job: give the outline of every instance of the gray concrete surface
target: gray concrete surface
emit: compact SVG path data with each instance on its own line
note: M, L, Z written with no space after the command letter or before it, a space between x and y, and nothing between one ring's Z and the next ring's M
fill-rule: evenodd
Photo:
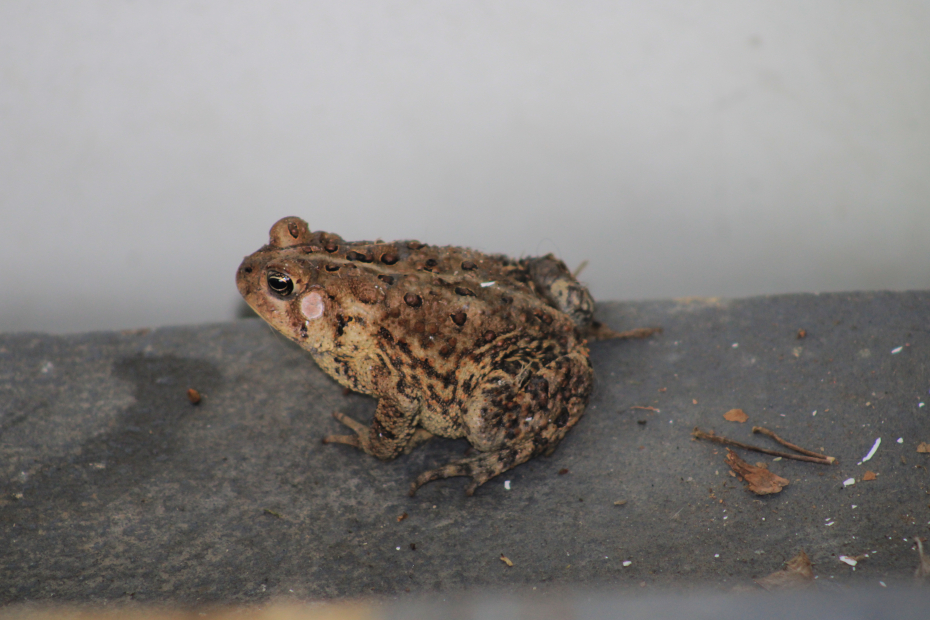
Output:
M551 458L536 459L483 486L474 498L464 496L464 478L432 483L410 499L404 493L416 473L454 458L467 448L463 441L436 440L397 461L384 464L344 446L320 445L321 436L341 429L329 415L337 409L363 420L373 412L374 400L344 392L305 355L257 320L139 332L53 336L38 334L0 335L0 602L105 602L234 603L382 595L390 597L493 589L504 593L556 593L570 589L656 591L748 588L802 549L812 558L819 589L910 584L918 561L913 537L926 536L930 519L930 455L916 452L920 442L930 442L930 374L927 364L930 292L777 296L760 298L600 304L599 317L616 329L661 324L665 332L646 341L592 343L597 387L587 413ZM788 439L839 458L831 467L739 452L747 462L763 461L791 482L779 495L756 497L728 474L721 446L690 440L693 426L776 449L771 440L750 434L752 424L769 427ZM745 425L725 421L721 415L734 407L750 415ZM191 405L185 391L192 386L204 395L200 405ZM855 569L837 560L842 554L863 557ZM880 436L881 445L870 461L858 464ZM879 474L873 482L860 480L867 469Z

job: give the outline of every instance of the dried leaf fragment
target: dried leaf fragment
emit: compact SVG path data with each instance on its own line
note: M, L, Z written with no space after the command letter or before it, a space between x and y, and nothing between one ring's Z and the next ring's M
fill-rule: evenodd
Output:
M741 480L747 483L749 490L758 495L764 495L778 493L789 484L788 480L774 474L764 467L750 465L744 461L733 451L727 448L727 454L725 461Z
M797 339L802 339L806 338L807 334L806 330L802 328L798 330L797 335Z
M500 560L507 566L509 567L513 567L514 566L513 562L502 553L500 556Z
M189 388L187 391L187 396L191 404L196 405L200 403L202 399L201 394L197 390L193 388Z
M798 554L786 562L783 568L763 578L756 580L757 584L769 591L777 590L805 588L811 585L814 580L811 561L802 549Z
M877 476L873 471L868 470L862 475L861 480L864 481L871 481L876 480Z
M748 419L748 415L741 409L736 409L736 408L728 411L723 415L724 419L733 422L741 423L745 423Z
M921 442L917 447L917 452L920 453L930 453L930 443L925 442Z
M402 514L397 517L397 522L400 522L408 518L408 513L404 512Z

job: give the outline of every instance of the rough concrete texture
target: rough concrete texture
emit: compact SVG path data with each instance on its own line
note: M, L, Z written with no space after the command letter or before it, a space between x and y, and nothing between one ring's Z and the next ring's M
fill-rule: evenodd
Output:
M466 442L435 439L410 455L385 464L343 445L320 445L322 435L344 431L330 414L339 410L364 421L373 413L374 400L344 392L302 352L257 320L129 333L95 333L61 337L36 334L1 335L0 343L0 601L228 603L459 591L483 586L505 591L557 591L568 588L749 588L802 549L813 559L817 585L910 584L919 561L913 538L926 535L930 521L930 454L917 453L920 442L930 442L928 291L602 304L598 316L615 329L661 325L665 332L644 341L604 341L591 344L597 385L587 413L550 458L539 458L489 482L469 499L463 478L430 483L411 499L405 493L415 474L460 456ZM722 446L690 439L694 426L778 450L772 440L750 433L751 425L767 426L793 442L839 458L834 466L784 460L737 450L748 463L763 461L791 483L777 495L755 496L727 472ZM750 417L744 425L723 420L723 413L741 407ZM837 557L866 555L854 569ZM869 462L859 463L879 437L882 443ZM187 388L198 389L204 400L192 406ZM861 480L867 470L878 474L874 482Z

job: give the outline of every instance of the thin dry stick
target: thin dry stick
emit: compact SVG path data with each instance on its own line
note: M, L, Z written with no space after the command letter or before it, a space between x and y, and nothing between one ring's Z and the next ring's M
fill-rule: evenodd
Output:
M663 331L661 327L659 328L638 328L620 332L616 332L614 336L611 336L615 339L644 339L657 333L661 333Z
M802 454L819 458L826 460L831 464L836 461L835 457L823 455L813 451L802 448L781 438L772 431L763 427L753 426L752 432L767 436L786 447Z
M654 407L650 406L631 406L630 409L635 409L646 410L655 412L659 412L660 410Z
M704 439L725 445L729 445L778 457L821 464L832 464L833 461L829 460L825 457L801 455L781 452L742 443L732 439L714 434L705 432L695 426L691 436L697 439Z

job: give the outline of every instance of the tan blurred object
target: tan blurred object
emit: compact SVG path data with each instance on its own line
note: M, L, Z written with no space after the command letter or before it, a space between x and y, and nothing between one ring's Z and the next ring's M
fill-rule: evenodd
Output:
M27 605L6 607L0 614L5 620L228 620L247 618L251 620L376 620L382 617L372 605L361 603L346 603L342 604L271 605L266 607L253 606L205 608L186 610L163 608L124 607L104 609L91 606L47 606Z

